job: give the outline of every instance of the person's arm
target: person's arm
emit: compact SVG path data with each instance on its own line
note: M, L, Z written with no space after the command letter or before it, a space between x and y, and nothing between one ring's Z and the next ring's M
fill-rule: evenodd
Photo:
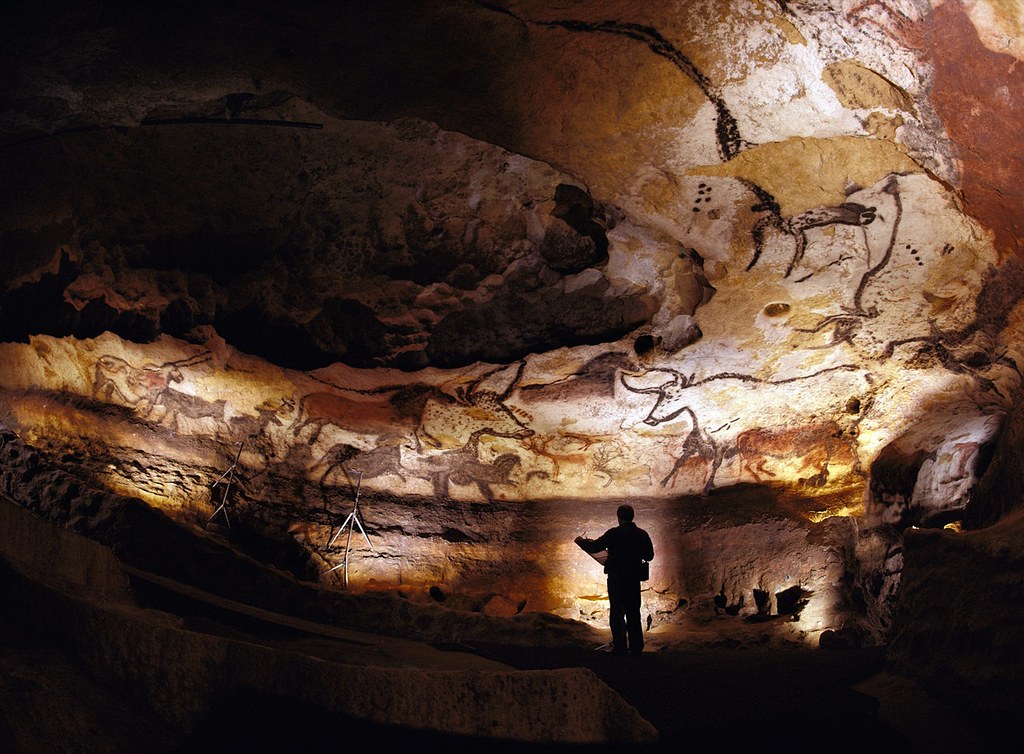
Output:
M581 536L577 536L574 541L582 549L586 552L593 554L607 549L606 537L607 533L596 539L589 539Z

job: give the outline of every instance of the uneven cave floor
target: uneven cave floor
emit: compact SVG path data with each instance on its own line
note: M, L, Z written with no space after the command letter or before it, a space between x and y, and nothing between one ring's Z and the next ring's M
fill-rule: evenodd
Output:
M189 735L173 730L130 696L94 681L61 640L52 603L64 599L19 576L0 561L0 592L23 609L0 611L0 733L21 752L62 750L176 752L243 750L253 752L322 751L371 746L395 751L699 751L722 752L744 751L930 752L986 750L983 734L958 726L956 713L937 702L915 683L886 672L884 647L832 650L756 644L755 628L723 617L722 632L733 636L715 647L677 627L651 631L646 654L639 657L615 657L602 650L599 634L571 631L566 622L534 616L520 626L526 635L516 642L501 641L500 623L514 624L513 619L491 618L492 634L467 628L467 642L420 642L381 635L372 623L380 618L379 608L369 608L363 630L342 629L243 605L143 571L130 572L133 595L141 610L162 612L181 620L191 630L335 662L418 668L472 669L588 667L659 730L659 743L646 746L574 746L485 740L385 726L344 718L294 700L241 690L222 699ZM475 616L442 608L450 627Z
M186 752L241 750L252 752L335 752L339 746L375 746L377 750L531 752L556 751L736 751L931 752L984 750L984 739L958 725L954 714L909 680L885 673L884 647L834 651L806 648L675 649L665 645L638 657L615 657L594 646L532 646L479 642L440 646L347 631L328 636L303 622L255 617L154 584L143 597L147 605L184 617L191 629L339 662L362 664L373 662L421 667L436 664L439 648L448 668L496 669L506 666L521 669L588 667L658 729L660 740L656 745L577 746L484 740L391 727L344 718L296 701L243 690L221 700L189 736L173 730L137 701L95 682L44 625L34 624L32 613L0 613L0 730L15 752L53 751ZM4 593L23 597L34 588L3 568Z

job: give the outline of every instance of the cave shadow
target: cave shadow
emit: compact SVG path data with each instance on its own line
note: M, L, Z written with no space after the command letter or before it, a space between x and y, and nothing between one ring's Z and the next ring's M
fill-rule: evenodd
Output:
M252 754L292 752L307 754L336 754L339 750L397 752L413 754L443 752L487 752L493 754L525 754L552 752L580 752L635 753L659 751L655 746L620 744L575 744L519 741L462 735L370 722L335 713L315 705L246 688L238 688L221 698L179 746L170 750L168 754L188 754L211 751L246 751Z
M742 752L837 752L891 754L914 751L906 737L878 717L879 701L851 687L884 669L886 650L882 647L834 652L815 649L714 649L658 651L626 658L592 650L471 644L465 649L523 670L575 667L589 668L655 726L661 739L655 751Z

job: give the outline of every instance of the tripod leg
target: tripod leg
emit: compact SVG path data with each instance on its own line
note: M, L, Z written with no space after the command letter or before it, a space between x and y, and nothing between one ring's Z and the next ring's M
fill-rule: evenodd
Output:
M352 523L354 519L354 513L350 513L327 545L329 548L342 532L347 530L348 534L345 551L342 562L325 571L324 573L329 573L340 568L344 568L345 580L346 588L348 584L347 572L348 570L348 558L351 542Z
M226 522L228 522L228 528L231 528L227 518L227 512L224 504L221 504L214 512L211 516L207 521L205 525L207 525L213 521L217 516L219 514L223 512Z
M323 572L325 574L330 573L338 569L343 567L343 563L339 563L334 566Z
M345 578L345 583L347 587L347 584L348 545L346 545L346 550L342 562L335 565L323 573L330 573L340 568L344 568ZM347 527L349 530L349 535L348 540L350 543L351 537L351 531L350 522L351 518L351 514L338 529L328 545L328 548Z
M354 514L350 513L339 527L337 531L328 543L327 548L331 547L336 539L342 532L345 528L349 526L351 520Z
M340 534L342 530L342 527L340 527L331 538L325 548L325 549L329 549Z
M360 531L363 535L367 543L371 550L374 549L367 534L358 517L354 519L356 525L358 525Z
M344 558L344 582L347 589L349 584L348 575L348 562L353 528L352 521L358 521L353 513L349 515L348 524L349 522L348 533Z

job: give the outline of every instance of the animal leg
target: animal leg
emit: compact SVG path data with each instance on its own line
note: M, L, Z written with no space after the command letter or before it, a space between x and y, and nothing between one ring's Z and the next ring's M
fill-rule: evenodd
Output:
M660 485L664 488L671 480L671 487L675 488L676 481L681 465L681 459L677 459L671 471L661 480Z
M794 237L796 245L793 255L785 273L784 277L789 277L795 267L803 258L807 242L805 234L801 229L794 233Z
M488 502L494 502L494 497L493 492L489 482L482 480L476 480L476 484L481 493Z
M433 489L435 497L443 499L449 499L449 474L442 472L438 472L432 475Z
M324 423L317 420L309 420L305 426L314 425L314 430L307 440L307 445L311 446L315 444L319 437L324 425Z

